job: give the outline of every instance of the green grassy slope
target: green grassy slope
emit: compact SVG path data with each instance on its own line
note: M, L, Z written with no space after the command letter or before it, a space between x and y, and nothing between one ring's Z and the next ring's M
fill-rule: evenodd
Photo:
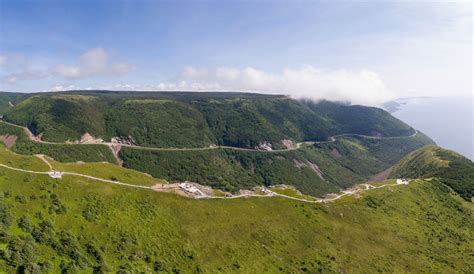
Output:
M373 156L385 163L392 165L396 163L410 152L429 144L434 144L434 141L424 134L419 131L416 136L412 138L390 139L372 139L356 137L351 137L356 139L364 146L368 148L368 153Z
M90 163L62 163L49 159L48 161L56 171L57 170L85 174L91 176L103 179L115 181L119 181L125 183L134 185L149 186L154 186L152 185L167 183L165 180L157 179L149 175L135 170L123 168L117 165L105 162L97 163L98 162Z
M415 151L404 158L394 167L390 176L393 178L399 177L410 178L422 178L439 177L442 182L450 187L469 202L474 196L474 163L470 160L452 151L446 150L436 146L427 146Z
M282 147L281 140L290 139L295 141L312 140L326 140L329 136L342 133L357 133L369 135L396 136L411 135L414 131L410 127L381 109L358 106L351 106L328 102L315 103L290 99L284 96L237 93L195 93L177 92L161 93L78 91L70 92L34 94L5 111L4 117L7 121L28 127L36 134L43 134L43 140L55 141L78 140L85 132L108 140L115 136L132 139L138 144L146 146L177 147L200 147L212 144L246 147L254 147L264 142L269 142L275 147Z
M225 200L195 200L152 191L135 189L68 176L56 181L44 175L27 174L0 168L0 269L9 272L47 272L56 273L62 271L78 273L105 272L234 272L347 272L469 272L474 266L470 256L474 240L474 211L472 205L453 195L451 190L437 181L413 180L410 185L396 186L364 192L361 197L349 196L327 204L311 204L280 198L256 198Z

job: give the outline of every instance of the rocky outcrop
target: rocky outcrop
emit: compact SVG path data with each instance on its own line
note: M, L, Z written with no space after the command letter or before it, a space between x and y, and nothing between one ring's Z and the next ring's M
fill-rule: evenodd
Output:
M136 141L134 140L132 136L128 135L130 136L124 137L126 136L122 136L112 137L111 139L111 143L114 143L126 145L137 145Z
M65 143L70 144L99 144L104 142L103 139L94 137L90 134L86 132L86 133L82 135L80 140L71 141L69 140L65 141ZM38 137L41 138L40 134Z
M297 147L297 145L292 141L294 140L287 139L283 139L282 141L281 139L281 144L282 144L284 148L289 149L296 149Z
M256 150L269 151L273 150L272 145L271 143L267 142L262 142L264 143L261 143L257 146L255 148Z
M91 135L89 133L85 133L81 138L79 142L81 144L92 144L103 143L103 139L99 138L95 138Z

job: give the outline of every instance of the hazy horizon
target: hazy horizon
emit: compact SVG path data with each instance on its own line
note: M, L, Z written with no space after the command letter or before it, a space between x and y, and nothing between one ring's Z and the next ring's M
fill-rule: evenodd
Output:
M470 1L436 2L417 1L413 2L379 1L366 2L324 1L290 3L278 2L191 2L183 3L152 1L101 1L10 1L0 0L0 90L18 92L31 92L88 89L159 91L169 90L206 91L222 91L226 90L284 94L297 98L323 99L379 106L383 102L402 97L431 96L467 96L472 94L472 5Z
M425 98L412 98L402 99L403 103L398 110L391 112L392 115L426 134L436 142L440 146L444 148L453 150L474 161L474 112L472 108L474 97L427 97Z

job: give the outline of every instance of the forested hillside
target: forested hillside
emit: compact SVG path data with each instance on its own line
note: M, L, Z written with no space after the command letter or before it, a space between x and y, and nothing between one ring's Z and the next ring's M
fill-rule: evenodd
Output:
M0 91L0 115L3 115L4 112L9 109L13 106L19 101L20 101L29 96L29 94L23 93L3 92Z
M420 133L415 136L398 139L379 140L375 139L370 141L363 138L346 137L338 138L335 142L323 144L307 145L298 150L284 151L271 153L254 151L238 151L227 149L196 151L152 151L123 147L119 154L125 166L148 173L158 178L162 178L173 181L192 181L229 191L234 191L259 185L272 185L285 184L292 185L304 193L318 196L344 188L349 187L356 183L365 181L396 163L402 157L414 150L432 142L429 138Z
M138 145L157 147L200 147L212 145L222 145L254 148L264 143L269 143L275 148L283 147L282 140L288 139L294 142L324 140L333 135L344 133L355 133L377 136L404 136L413 134L414 130L381 109L358 106L349 106L325 101L317 103L304 101L297 101L284 96L237 93L220 94L216 93L179 93L175 92L159 93L125 93L101 91L76 91L72 92L34 94L4 112L4 120L27 127L36 135L40 135L44 141L70 141L79 140L83 134L88 133L97 138L110 139L114 136Z
M66 162L75 162L79 161L88 162L97 162L106 161L112 163L117 163L111 150L106 145L78 144L52 144L35 142L30 140L22 128L17 127L4 123L0 123L0 137L4 141L6 137L10 136L11 140L15 140L9 144L11 150L17 153L26 155L41 154L47 155L59 161Z

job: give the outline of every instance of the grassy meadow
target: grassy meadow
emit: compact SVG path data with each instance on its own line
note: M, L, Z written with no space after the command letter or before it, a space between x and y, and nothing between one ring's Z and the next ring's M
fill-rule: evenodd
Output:
M474 241L474 228L473 207L436 179L428 180L412 180L410 185L389 187L365 192L360 196L350 196L325 204L312 204L281 198L249 198L225 200L195 200L170 194L131 188L67 175L59 180L43 175L37 175L8 170L0 167L0 268L8 272L23 271L100 273L105 272L131 273L138 272L277 272L365 272L369 269L380 272L469 272L474 266L470 258ZM38 159L33 157L31 168L43 169ZM119 168L114 172L119 176L126 176L128 170ZM14 159L12 164L19 165L22 159ZM72 169L85 167L78 165Z

